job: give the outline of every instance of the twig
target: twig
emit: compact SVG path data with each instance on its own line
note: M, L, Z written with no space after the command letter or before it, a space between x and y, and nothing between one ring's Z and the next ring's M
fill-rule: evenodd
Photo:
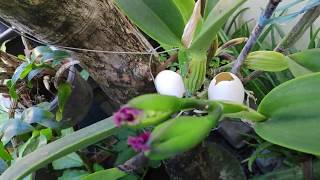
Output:
M301 18L291 30L282 40L274 50L274 51L279 52L284 54L288 54L289 50L302 36L305 32L306 29L310 27L313 23L320 15L320 6L317 6L304 14ZM258 77L263 74L263 71L255 71L245 78L243 83L245 84Z
M157 73L164 70L170 65L178 60L178 54L173 54L175 55L170 56L166 61L157 68Z
M284 38L282 40L275 49L274 51L280 52L284 54L288 54L288 49L294 45L301 37L305 32L307 28L309 28L319 16L320 14L320 6L317 6L304 14L302 17L292 29L288 35Z
M235 63L231 71L234 74L238 74L238 73L246 58L257 41L258 38L261 34L267 23L266 22L270 19L274 12L277 7L282 0L270 0L260 19L259 21L252 32L246 44L242 50Z
M23 44L25 48L24 50L25 56L29 59L30 59L30 55L32 50L32 47L28 39L26 38L24 37L26 36L21 36L21 39Z
M138 154L124 163L124 164L118 166L118 169L127 173L132 173L139 169L144 167L148 162L148 158L142 153L140 153Z
M1 51L0 52L0 59L2 62L3 64L4 62L4 66L7 67L15 68L19 66L21 62L18 58L5 52Z

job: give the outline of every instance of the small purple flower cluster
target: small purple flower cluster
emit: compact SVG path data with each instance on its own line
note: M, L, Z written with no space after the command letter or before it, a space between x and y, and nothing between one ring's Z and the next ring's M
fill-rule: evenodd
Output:
M122 107L119 111L114 114L114 122L118 128L125 124L132 125L136 125L140 123L140 120L143 115L143 111L135 108L124 106L126 107ZM151 132L146 131L136 137L128 137L128 143L134 150L138 152L142 152L150 150L150 148L148 144L151 134Z

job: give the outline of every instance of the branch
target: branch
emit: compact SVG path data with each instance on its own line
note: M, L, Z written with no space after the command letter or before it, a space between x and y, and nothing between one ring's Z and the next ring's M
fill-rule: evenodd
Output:
M124 163L123 165L119 165L118 168L119 169L122 171L126 172L127 173L131 173L139 169L144 167L148 162L148 158L143 154L145 153L140 153L138 154Z
M284 54L288 54L289 50L302 36L305 32L306 29L310 27L313 23L320 15L320 6L317 6L304 14L301 18L291 30L282 40L274 50L274 51L279 52ZM245 78L243 83L245 84L258 77L263 74L263 71L255 71Z
M246 58L257 41L258 38L261 34L267 23L265 22L267 21L271 18L275 10L279 4L282 0L270 0L260 19L252 32L246 44L242 50L235 63L231 71L233 74L237 74L240 70L240 69L244 62Z
M170 56L165 62L158 67L156 72L158 73L164 70L170 65L174 62L176 62L178 59L178 54L173 54L175 55Z
M284 54L288 54L288 49L291 47L302 37L306 30L307 29L313 24L315 20L319 17L320 13L320 6L317 6L304 14L302 17L292 29L288 35L284 38L282 40L275 49L274 51L276 51Z

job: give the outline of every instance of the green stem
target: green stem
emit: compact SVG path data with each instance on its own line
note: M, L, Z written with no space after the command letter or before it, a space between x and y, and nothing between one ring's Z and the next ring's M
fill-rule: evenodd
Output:
M38 149L19 160L14 164L7 169L0 177L0 179L11 180L21 179L26 176L35 171L41 168L55 160L78 150L86 147L104 139L113 134L118 130L113 122L112 117L106 119L87 127L66 136Z

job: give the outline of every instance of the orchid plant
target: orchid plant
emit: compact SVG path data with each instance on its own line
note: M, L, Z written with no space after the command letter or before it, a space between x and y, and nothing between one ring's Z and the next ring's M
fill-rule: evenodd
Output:
M278 17L273 16L281 0L270 0L249 39L234 39L219 47L218 32L228 19L245 0L224 1L212 0L203 1L185 0L114 0L120 9L143 31L166 49L178 48L179 72L160 72L155 81L156 88L159 94L152 94L142 95L132 99L110 118L78 131L72 136L59 140L42 149L35 151L23 159L35 165L27 169L22 165L18 164L4 173L3 177L9 179L25 176L48 162L50 158L61 156L98 141L124 128L134 129L141 133L136 136L128 136L128 143L138 154L124 164L115 168L93 173L83 178L88 180L101 177L113 179L124 177L129 173L145 165L148 160L163 160L189 150L203 141L218 124L226 117L243 120L251 125L257 135L269 142L289 149L316 156L320 156L320 116L318 110L320 103L320 96L318 92L320 88L320 66L317 58L320 54L320 49L312 49L288 55L276 51L260 51L250 52L265 26L272 23L282 22L307 11L319 5L318 1L311 0L304 9L296 13ZM243 104L245 93L245 85L242 81L241 72L248 69L256 71L277 72L289 70L294 78L276 87L263 98L256 110ZM230 62L231 72L223 72L217 75L212 79L208 89L208 98L194 96L207 87L203 85L208 74L207 61L216 56L232 45L247 42L236 61ZM280 7L280 9L286 9L297 3L295 2L290 6ZM76 140L72 146L62 146ZM51 154L46 159L45 154ZM39 160L36 154L40 154ZM192 113L182 113L187 111Z

